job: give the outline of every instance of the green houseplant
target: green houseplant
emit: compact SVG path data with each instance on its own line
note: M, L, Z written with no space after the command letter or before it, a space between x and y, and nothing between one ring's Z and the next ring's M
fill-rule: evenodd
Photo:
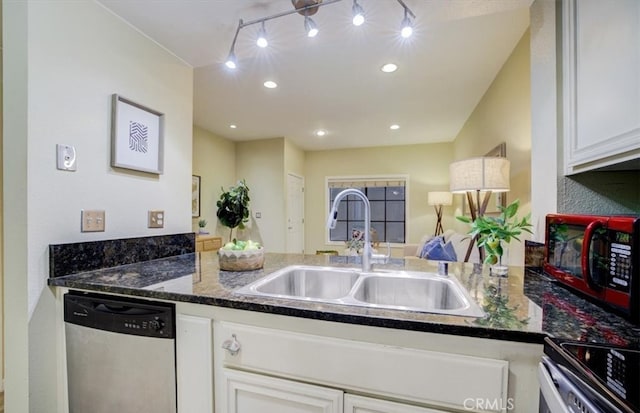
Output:
M231 186L227 192L222 187L222 194L216 204L218 208L216 215L222 224L230 229L229 240L218 252L220 269L230 271L245 271L258 269L263 267L264 261L264 255L262 246L258 243L251 240L238 240L232 236L234 228L244 229L245 225L249 220L250 213L249 206L249 189L244 180L240 180L235 186Z
M519 200L516 200L506 207L499 206L500 214L497 216L479 216L473 221L468 217L462 216L456 217L460 221L471 224L469 235L478 240L478 247L484 248L486 255L484 261L485 264L496 265L503 268L500 269L506 274L506 263L502 262L505 250L512 239L520 241L518 237L523 231L531 233L530 213L521 219L515 217L519 208Z
M246 184L245 180L241 180L235 186L231 186L227 192L222 187L222 193L216 204L218 208L216 215L222 224L230 229L229 237L229 241L232 241L233 230L236 228L244 229L244 225L249 219L249 189Z

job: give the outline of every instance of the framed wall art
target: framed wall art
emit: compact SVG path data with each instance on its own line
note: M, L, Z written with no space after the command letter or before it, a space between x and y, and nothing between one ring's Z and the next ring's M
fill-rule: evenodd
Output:
M199 217L200 215L200 196L201 192L200 191L201 177L196 175L192 175L192 218Z
M156 174L163 174L164 114L146 107L116 94L112 94L112 101L111 159L111 166Z

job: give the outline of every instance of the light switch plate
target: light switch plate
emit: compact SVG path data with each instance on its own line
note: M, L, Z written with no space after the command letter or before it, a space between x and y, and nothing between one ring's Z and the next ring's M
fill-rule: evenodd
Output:
M61 170L72 171L77 171L76 155L75 147L68 145L58 144L56 145L57 157L57 169Z
M105 210L81 210L81 232L105 232Z
M164 211L162 210L149 210L148 213L148 228L163 228L164 226L164 218L165 220Z

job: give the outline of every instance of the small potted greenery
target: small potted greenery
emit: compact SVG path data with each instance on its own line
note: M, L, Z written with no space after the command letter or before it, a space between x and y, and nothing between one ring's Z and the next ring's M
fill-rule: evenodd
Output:
M230 229L229 240L218 252L220 269L228 271L245 271L258 269L263 267L264 261L264 256L263 247L258 243L251 240L238 240L232 236L234 228L244 229L246 224L249 220L250 213L249 206L249 189L244 180L240 180L235 186L231 186L227 192L222 187L222 193L216 204L218 208L216 215L222 224Z
M198 221L199 233L202 234L208 234L208 232L204 230L207 224L207 220L203 219L201 219Z
M519 200L516 200L506 207L499 207L501 213L497 216L481 216L472 221L469 217L460 216L456 218L463 222L472 224L469 233L473 239L478 239L478 247L484 248L486 255L483 263L491 265L491 273L497 275L506 275L508 271L507 262L503 262L504 253L512 239L520 241L518 237L523 231L531 234L530 214L519 220L516 216L519 206Z

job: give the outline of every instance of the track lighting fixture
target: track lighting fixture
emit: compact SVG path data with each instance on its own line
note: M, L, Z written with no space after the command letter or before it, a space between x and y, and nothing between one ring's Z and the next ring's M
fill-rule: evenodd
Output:
M240 19L233 39L225 65L230 69L236 69L238 64L235 53L235 46L238 35L241 29L248 26L256 24L262 24L257 33L256 44L261 48L267 47L269 43L266 35L265 22L270 20L297 13L304 16L304 27L308 37L315 37L319 31L318 27L310 15L317 13L321 6L325 6L343 1L341 0L291 0L294 10L284 12L246 22ZM395 0L404 8L404 16L402 23L401 35L406 38L411 36L413 29L413 24L411 18L415 19L415 15L404 2L404 0ZM357 0L353 0L352 11L352 21L354 25L359 26L363 24L365 20L365 15L364 10Z
M352 11L353 19L352 17L352 22L355 26L359 26L363 24L365 20L363 8L358 4L357 0L353 1Z

